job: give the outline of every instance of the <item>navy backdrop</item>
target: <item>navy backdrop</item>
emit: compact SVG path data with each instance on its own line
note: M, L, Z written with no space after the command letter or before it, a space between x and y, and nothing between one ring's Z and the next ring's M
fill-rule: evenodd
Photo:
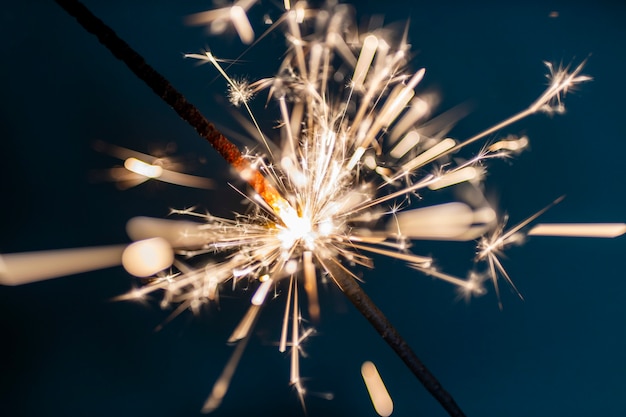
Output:
M227 165L123 65L51 1L18 1L0 10L1 152L0 253L125 243L124 223L135 215L166 216L169 207L201 206L224 216L239 208L240 197L226 185L233 178ZM624 106L626 53L626 6L617 2L590 1L567 5L548 2L509 1L466 5L461 2L366 1L359 6L360 15L384 14L388 22L410 19L409 35L415 54L413 67L427 67L424 86L442 93L442 109L470 101L474 111L453 130L454 137L465 138L529 105L545 87L543 60L570 62L590 58L585 72L595 78L566 99L568 114L558 117L535 116L506 130L530 135L531 149L510 163L494 162L487 183L490 195L515 223L565 193L566 200L543 216L543 222L626 222ZM626 319L624 265L625 240L535 239L509 251L505 265L526 299L522 301L509 291L503 291L504 311L499 311L494 291L470 303L456 302L453 288L407 269L402 263L376 258L377 269L363 272L364 287L470 416L622 416L626 414ZM195 316L186 313L159 332L152 331L169 314L158 307L158 300L147 304L110 302L111 298L128 290L134 282L120 267L19 287L0 287L0 414L27 416L195 416L233 349L224 342L248 305L249 292L225 292L220 305ZM375 361L395 402L395 416L443 416L444 412L340 293L330 286L322 292L322 318L318 335L308 341L301 370L311 391L332 391L336 398L330 402L312 395L306 400L310 416L375 416L358 371L363 360ZM185 26L184 16L210 7L209 2L86 0L86 4L135 48L209 117L225 129L237 128L223 101L224 83L209 66L198 67L181 55L210 46L217 56L235 57L241 49L236 39L208 37L201 28ZM283 302L280 297L266 308L217 417L245 415L303 415L297 397L288 384L289 359L276 349ZM197 191L153 182L122 193L111 184L90 182L92 171L109 167L117 161L91 149L97 139L144 151L157 151L174 141L181 156L219 184L215 190ZM256 78L273 74L283 43L278 37L254 50L232 72ZM434 255L446 270L460 274L471 266L472 247L448 243L419 243L415 252ZM264 3L259 11L275 7Z

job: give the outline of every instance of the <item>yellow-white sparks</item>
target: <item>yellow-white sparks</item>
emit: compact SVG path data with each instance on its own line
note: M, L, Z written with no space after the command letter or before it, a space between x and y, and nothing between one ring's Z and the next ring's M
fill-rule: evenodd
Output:
M426 73L423 68L414 72L409 69L410 52L406 37L387 36L385 31L359 32L353 8L330 1L317 11L303 2L284 2L284 13L269 30L283 29L287 49L274 74L253 82L232 77L212 52L184 55L210 63L228 84L230 102L244 108L259 147L246 153L247 168L239 173L246 182L259 172L273 196L242 192L251 206L227 219L191 209L173 210L171 214L192 217L199 221L134 218L126 226L132 242L123 253L120 247L104 249L100 261L90 260L84 266L54 268L42 275L26 265L34 258L11 253L0 257L0 283L12 285L122 263L133 276L158 276L119 299L138 299L157 290L164 293L163 305L179 304L172 317L188 308L195 311L201 303L217 301L223 287L245 281L256 286L247 312L228 340L238 345L202 410L213 411L221 403L253 328L272 289L288 287L278 351L290 353L290 381L303 404L306 391L299 367L304 343L314 330L306 327L301 308L304 293L310 319L321 319L317 281L327 276L330 263L350 272L344 265L372 268L375 256L385 256L406 262L412 269L456 286L465 297L484 294L486 281L491 277L499 300L498 276L514 284L498 258L503 250L527 236L523 230L547 208L506 231L481 189L486 160L514 155L528 146L528 138L508 136L462 158L457 152L469 150L469 145L494 136L515 122L537 113L564 113L563 96L578 84L592 79L581 73L584 63L572 68L548 64L550 85L528 108L468 138L450 138L450 120L439 128L422 128L436 100L416 90ZM111 154L124 162L125 174L133 174L132 185L151 179L204 188L210 187L208 180L183 174L167 160L117 147L106 147ZM455 277L437 268L432 257L411 252L411 240L478 241L474 266L465 278ZM247 13L257 0L239 0L226 7L196 14L188 19L191 24L208 25L212 33L220 34L232 26L244 44L251 44L256 38ZM597 225L537 225L528 235L615 237L625 232L625 224ZM276 102L278 127L274 136L265 132L247 103L260 92L267 92L269 102ZM459 199L432 206L421 201L422 195L452 188L458 192ZM394 407L383 386L384 394L370 394L379 415L388 416ZM383 384L373 364L366 363L362 373L368 387ZM36 255L50 261L74 259L76 252Z
M226 72L212 52L184 55L210 63L227 82L232 104L243 107L253 126L253 135L265 151L247 154L251 167L260 171L280 196L272 202L257 194L249 197L253 209L231 220L191 211L182 213L204 219L204 224L192 225L135 220L149 225L150 232L135 233L139 238L162 236L186 256L224 253L223 260L199 267L180 259L175 263L182 273L171 279L153 281L144 290L165 290L171 300L203 300L208 287L213 297L223 284L244 280L260 282L247 313L229 340L246 340L271 289L289 281L279 347L282 353L291 345L291 382L302 401L305 391L299 365L303 336L308 332L302 328L299 286L304 287L310 317L316 321L320 317L317 280L328 272L324 266L330 259L372 268L374 255L388 256L404 261L424 274L458 286L464 297L484 294L485 275L491 277L497 289L497 273L512 283L496 255L515 240L519 227L507 233L498 228L496 211L489 205L478 187L484 176L486 159L511 155L527 148L528 138L507 137L483 148L479 153L463 160L449 156L536 112L560 112L562 95L576 84L590 79L580 74L582 65L574 69L549 67L551 84L529 108L465 140L447 136L451 121L447 119L440 130L420 128L436 100L429 96L420 97L416 90L426 70L408 71L408 40L391 40L381 32L359 33L350 7L329 4L318 12L299 2L293 6L286 4L284 15L270 29L283 28L288 49L275 75L253 82L240 82ZM475 268L464 280L435 268L432 257L409 252L411 239L461 240L479 239ZM253 2L237 2L231 7L193 16L192 23L232 22L245 44L252 39L242 14ZM247 103L264 89L278 106L279 138L264 133ZM464 200L429 207L423 204L401 211L415 194L463 186ZM387 211L386 203L398 208ZM480 271L486 264L487 274Z

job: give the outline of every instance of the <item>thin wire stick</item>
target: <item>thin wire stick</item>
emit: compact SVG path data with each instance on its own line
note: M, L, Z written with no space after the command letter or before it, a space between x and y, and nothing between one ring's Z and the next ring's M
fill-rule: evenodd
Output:
M117 58L124 62L133 73L153 90L153 92L174 109L179 116L195 129L198 134L209 142L218 153L234 168L239 172L242 176L267 203L273 207L283 199L271 184L269 184L259 171L251 167L248 160L244 158L237 146L231 142L211 123L204 117L196 107L192 104L159 73L150 66L139 53L134 50L110 28L81 3L75 0L55 0L67 13L76 18L83 28L96 36L101 43Z
M77 0L55 0L67 13L71 15L89 32L95 35L103 45L107 47L114 56L121 60L164 101L168 104L189 124L195 129L200 136L206 139L225 160L245 177L248 182L267 203L273 206L283 200L278 193L257 170L253 169L236 146L224 136L179 92L160 74L145 62L142 56L135 51L112 30ZM325 267L338 284L343 292L403 361L435 399L441 404L451 417L464 417L463 413L452 397L420 360L390 322L361 288L346 272L340 264L331 259Z

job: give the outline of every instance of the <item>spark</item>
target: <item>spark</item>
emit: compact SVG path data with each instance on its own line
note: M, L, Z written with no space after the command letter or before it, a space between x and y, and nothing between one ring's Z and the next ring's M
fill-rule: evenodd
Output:
M231 6L208 11L192 15L187 18L187 23L191 25L208 25L211 33L216 34L221 34L225 32L230 22L233 26L243 44L251 44L254 40L254 31L246 14L247 10L255 4L257 0L238 0Z
M505 231L506 219L501 223L491 232L480 239L477 246L477 250L476 261L487 261L488 265L488 276L492 279L498 300L500 309L503 307L500 297L498 281L498 276L502 276L519 296L523 299L522 295L516 287L498 257L502 255L503 251L509 246L523 243L525 236L519 231L529 224L549 209L563 200L565 196L561 196L550 204L511 228Z
M529 236L551 236L576 237L614 238L622 235L626 233L626 224L622 223L603 223L581 224L580 223L572 224L560 223L562 224L539 224L533 227L528 233Z
M373 405L377 413L382 417L387 417L391 415L393 411L393 402L375 365L372 362L368 361L362 364L361 369L361 373L365 383Z

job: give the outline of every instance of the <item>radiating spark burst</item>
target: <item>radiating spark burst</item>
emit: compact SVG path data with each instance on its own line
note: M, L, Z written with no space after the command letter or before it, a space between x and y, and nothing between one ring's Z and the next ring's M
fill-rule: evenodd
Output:
M233 80L211 53L186 55L211 63L227 81L232 104L244 106L256 129L256 138L265 149L258 153L248 152L240 174L247 182L256 171L262 173L270 192L245 194L253 208L228 220L190 209L174 210L173 214L197 217L203 222L137 218L128 223L129 237L143 243L130 245L122 256L121 247L95 248L93 260L81 268L35 271L33 266L52 257L66 265L85 258L85 252L12 254L0 257L0 283L13 285L122 263L139 277L174 266L170 273L160 272L146 285L118 298L139 300L149 293L164 289L163 305L179 304L170 319L187 309L195 310L204 302L218 300L220 289L229 282L233 287L241 280L259 282L249 310L229 340L239 344L203 408L209 412L220 405L261 308L273 288L288 280L279 351L290 351L291 366L290 379L302 402L306 391L298 368L305 340L314 333L313 327L306 326L300 306L302 287L308 299L308 315L315 320L320 317L316 282L339 267L350 273L343 265L373 267L372 256L378 254L405 261L412 268L457 286L464 297L485 293L485 281L492 280L498 293L498 276L513 284L498 257L505 248L525 237L523 229L545 209L507 231L478 188L485 172L484 164L488 159L509 157L527 147L528 139L509 136L485 145L476 154L452 160L451 156L469 145L492 136L509 125L535 113L563 113L562 96L578 84L591 78L581 74L584 62L573 68L548 64L550 85L527 109L461 142L446 136L451 124L449 120L424 122L431 109L432 97L414 95L426 70L408 71L409 47L405 34L398 40L382 29L359 34L350 6L340 5L314 11L302 3L284 2L285 11L271 29L284 28L288 49L275 75L250 83ZM412 239L478 240L476 266L464 279L439 271L431 257L409 252ZM228 7L194 16L196 24L210 23L212 32L221 34L231 23L244 43L252 43L255 34L245 13L256 1L241 0ZM615 237L626 232L625 224L589 225L538 225L527 234L538 235ZM273 140L261 130L247 102L264 89L279 106L280 137ZM408 210L418 194L461 185L464 196L460 201ZM154 157L125 150L126 169L146 178L162 178L167 169L154 163ZM173 247L179 257L173 260L169 250Z
M428 98L414 97L426 70L408 71L410 55L406 36L395 40L382 30L360 34L354 22L354 10L346 5L329 6L317 11L299 3L287 9L271 30L283 28L288 48L275 75L250 83L233 80L211 52L185 55L211 63L227 82L232 104L244 106L256 129L256 138L266 151L246 154L250 169L258 170L273 188L272 197L255 193L245 194L253 207L229 220L190 210L175 212L204 220L199 223L142 219L141 238L164 236L181 256L174 264L180 274L157 278L126 297L135 298L157 290L165 290L165 303L180 303L175 315L202 302L218 300L220 289L228 282L234 287L240 280L260 282L248 311L228 341L241 343L203 408L207 412L219 406L248 337L271 288L287 280L288 287L279 347L281 353L291 348L291 382L302 402L306 392L298 369L303 342L313 330L303 327L299 288L303 286L308 300L308 314L315 322L320 316L316 281L324 274L334 278L328 264L373 267L372 255L382 255L401 260L417 270L458 286L465 297L485 293L484 281L491 277L496 287L498 274L513 284L497 256L536 215L506 233L479 190L487 159L507 157L527 147L527 138L508 137L484 146L478 153L463 160L450 155L481 139L486 139L520 119L539 112L563 113L562 95L577 84L591 79L581 74L583 63L573 69L548 65L550 85L542 95L526 109L462 142L446 136L450 123L434 128L422 121L430 111ZM409 252L413 239L478 240L477 264L486 264L484 273L477 267L464 278L455 277L435 268L432 257ZM247 103L253 94L263 90L278 104L280 137L273 139L262 131ZM414 195L467 183L462 201L407 210ZM208 254L217 259L207 263L195 262L196 256Z

